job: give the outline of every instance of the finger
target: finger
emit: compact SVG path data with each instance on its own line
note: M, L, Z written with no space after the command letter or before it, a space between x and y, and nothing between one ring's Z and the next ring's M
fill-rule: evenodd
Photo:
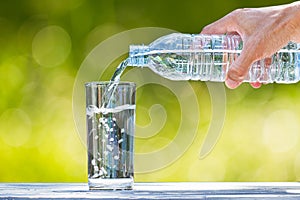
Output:
M268 68L271 66L272 62L272 57L266 57L264 60L264 65L267 69Z
M237 88L240 84L241 85L242 82L240 81L235 81L231 79L227 78L225 81L225 84L228 88L233 89Z
M233 89L237 87L241 84L248 72L250 67L254 61L248 56L245 56L245 54L241 53L241 55L233 62L228 71L226 80L225 81L226 86L229 88Z
M249 84L254 88L256 88L256 89L261 87L262 84L258 82L254 82Z

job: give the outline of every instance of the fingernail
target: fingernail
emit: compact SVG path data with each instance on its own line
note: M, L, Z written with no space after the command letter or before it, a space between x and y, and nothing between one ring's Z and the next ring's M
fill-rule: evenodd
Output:
M260 88L261 87L261 83L257 82L253 82L255 83L251 83L251 86L254 88Z
M226 86L231 89L234 89L238 87L241 83L242 82L238 82L231 79L227 79L225 82Z

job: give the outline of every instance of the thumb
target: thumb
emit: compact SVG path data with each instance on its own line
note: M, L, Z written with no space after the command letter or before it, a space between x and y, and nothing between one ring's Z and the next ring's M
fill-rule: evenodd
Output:
M223 23L218 21L216 22L215 22L204 27L200 33L201 34L223 34L229 32L226 27L226 25L220 25Z
M249 69L254 61L242 53L241 54L231 65L228 71L226 80L225 81L226 86L231 89L233 89L239 86L247 75L249 70Z

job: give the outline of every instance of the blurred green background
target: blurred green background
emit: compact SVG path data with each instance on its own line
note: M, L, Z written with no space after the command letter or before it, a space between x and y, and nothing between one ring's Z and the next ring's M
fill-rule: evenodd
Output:
M86 149L76 131L72 113L72 90L77 71L84 59L95 46L110 36L125 30L141 27L161 27L183 32L198 33L206 25L223 16L234 9L244 7L257 7L287 3L292 1L274 0L230 0L226 1L218 0L203 1L195 0L176 1L172 0L153 0L149 1L131 0L23 0L0 1L0 155L0 182L87 182ZM199 159L199 151L210 123L211 115L211 103L206 84L199 82L189 82L196 93L201 114L197 134L191 146L177 161L162 169L147 173L136 174L135 181L297 181L300 177L300 84L286 85L270 84L256 90L245 84L235 90L226 90L227 100L227 111L221 138L211 153L203 159ZM149 85L137 90L141 95L137 101L137 124L144 125L150 122L149 116L145 108L149 108L153 104L160 104L164 106L168 117L166 124L159 135L147 140L137 139L136 144L136 151L152 151L163 146L175 136L171 133L178 128L179 106L175 96L165 88L155 85ZM107 80L113 74L107 74Z

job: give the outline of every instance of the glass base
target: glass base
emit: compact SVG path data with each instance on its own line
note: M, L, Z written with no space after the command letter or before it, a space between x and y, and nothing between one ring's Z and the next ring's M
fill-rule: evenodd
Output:
M130 190L133 188L133 184L134 182L133 178L109 178L103 179L99 178L95 179L89 178L88 181L89 189L92 190Z

